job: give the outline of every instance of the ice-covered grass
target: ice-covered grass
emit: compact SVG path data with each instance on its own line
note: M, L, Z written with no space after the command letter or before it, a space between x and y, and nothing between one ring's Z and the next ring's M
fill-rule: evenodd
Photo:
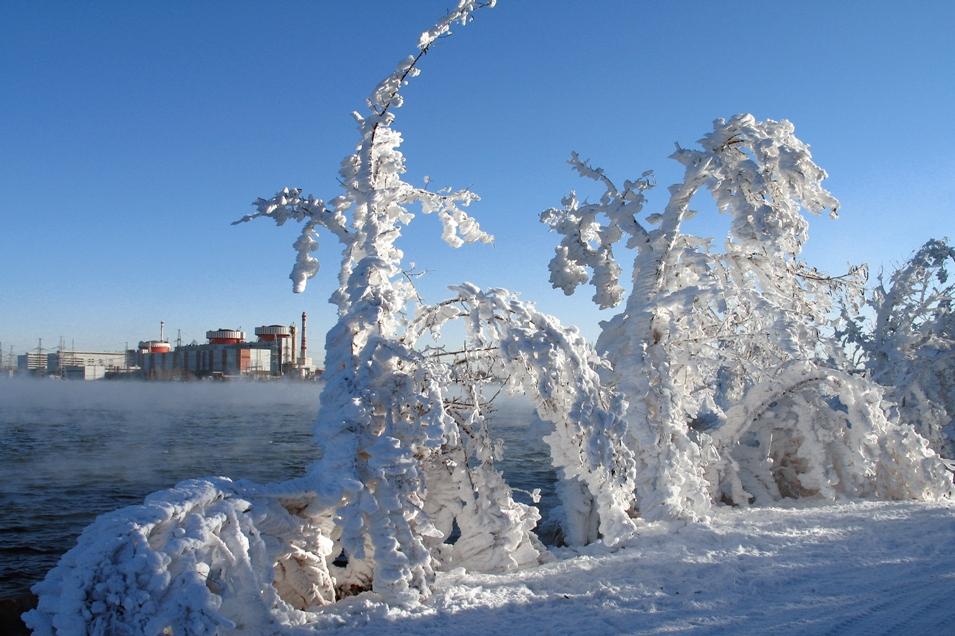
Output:
M950 634L955 615L955 508L952 504L861 502L742 510L725 508L715 509L710 525L660 523L648 525L625 547L612 551L597 544L580 550L559 552L557 560L537 567L503 575L439 573L433 598L415 611L399 610L376 603L370 595L348 598L316 615L309 629L339 626L343 633L392 634L591 634L720 633L743 634L801 633L824 634Z

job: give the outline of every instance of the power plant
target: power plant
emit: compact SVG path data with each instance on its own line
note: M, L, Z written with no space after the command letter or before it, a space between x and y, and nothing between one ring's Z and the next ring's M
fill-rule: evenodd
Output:
M276 324L258 326L254 329L255 341L246 341L246 333L240 329L220 328L206 332L207 343L172 346L164 337L163 325L161 325L160 340L141 341L135 355L135 365L145 379L170 379L252 377L257 378L292 377L302 379L309 379L319 374L307 355L306 334L306 314L302 312L301 353L296 357L296 329L294 324L288 326Z
M91 352L66 350L62 343L55 353L45 353L40 339L36 350L17 356L17 373L59 377L64 379L137 378L152 380L170 380L247 378L258 379L289 378L308 380L318 378L321 374L308 355L307 340L307 314L302 312L300 330L294 325L271 324L254 327L255 341L247 341L245 332L240 329L222 328L206 331L206 343L182 344L178 337L175 346L166 338L164 321L160 322L159 338L140 341L135 349L116 352Z

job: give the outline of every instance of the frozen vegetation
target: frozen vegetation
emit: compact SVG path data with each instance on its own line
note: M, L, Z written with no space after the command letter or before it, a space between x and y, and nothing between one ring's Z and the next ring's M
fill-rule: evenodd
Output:
M505 290L455 284L448 298L432 304L420 298L396 241L416 212L438 216L448 245L492 241L466 209L479 198L469 190L431 190L406 183L401 135L393 127L402 87L419 74L419 63L435 44L492 3L461 0L456 9L421 36L417 49L375 88L356 120L360 139L339 170L342 193L327 202L290 186L256 202L254 218L302 222L291 279L297 293L318 270L318 233L323 230L341 243L336 325L327 333L325 382L315 427L318 459L297 480L261 485L222 478L192 480L148 497L145 503L101 516L35 589L41 601L25 620L39 633L265 633L363 625L373 632L505 631L517 616L547 633L690 628L764 631L768 628L862 630L882 612L901 629L939 626L953 571L950 451L952 392L952 289L945 270L953 250L943 241L933 241L866 299L864 266L831 277L800 259L811 215L835 215L838 202L821 184L826 176L788 121L761 120L745 114L717 120L696 146L672 154L684 171L657 213L644 212L655 186L651 171L621 184L573 153L569 165L604 191L597 202L580 201L573 192L540 218L560 238L550 268L552 284L569 294L589 281L599 307L623 306L592 346L576 331ZM536 506L518 501L499 468L500 446L486 426L490 405L501 391L526 394L551 428L545 438L558 478L560 547L546 547L534 532L541 515ZM708 195L731 221L726 237L699 237L683 231L695 198ZM886 600L887 576L909 578L925 592ZM632 291L625 299L616 248L632 250ZM465 346L443 347L441 332L453 320L463 325ZM786 595L793 597L783 611L766 611ZM862 318L864 303L876 313L872 327ZM848 554L877 555L855 567Z

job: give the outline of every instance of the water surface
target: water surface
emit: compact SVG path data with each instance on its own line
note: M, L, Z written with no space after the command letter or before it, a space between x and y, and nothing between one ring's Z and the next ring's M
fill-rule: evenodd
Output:
M264 482L278 481L299 476L316 455L311 433L320 387L314 384L197 382L193 383L83 382L14 379L0 382L0 598L23 595L74 544L77 536L98 514L140 502L148 493L169 487L184 479L214 475ZM545 491L540 506L544 511L554 506L553 476L540 437L542 427L526 402L502 401L490 424L505 443L504 474L513 487L525 490L540 487Z

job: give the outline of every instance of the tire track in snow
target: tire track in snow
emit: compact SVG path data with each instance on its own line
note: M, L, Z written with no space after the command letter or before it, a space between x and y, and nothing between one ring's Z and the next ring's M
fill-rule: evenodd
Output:
M934 577L931 581L917 585L915 589L900 589L898 585L873 587L869 591L873 597L868 604L852 616L837 623L827 632L828 636L851 634L922 634L935 632L944 633L941 628L947 624L950 629L955 618L955 605L951 604L952 590L945 587L944 577ZM876 599L885 599L878 602L871 602Z

